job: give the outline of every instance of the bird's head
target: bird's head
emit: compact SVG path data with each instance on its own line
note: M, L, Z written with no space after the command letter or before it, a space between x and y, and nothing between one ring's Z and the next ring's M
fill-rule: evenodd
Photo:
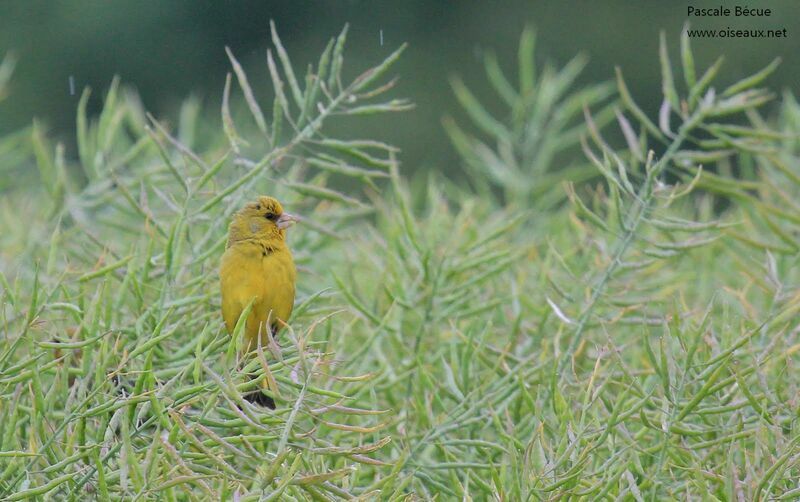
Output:
M276 239L283 242L286 230L293 222L298 221L296 217L284 211L279 201L272 197L262 196L255 201L244 206L235 216L231 225L229 242L234 240L253 239L271 241Z

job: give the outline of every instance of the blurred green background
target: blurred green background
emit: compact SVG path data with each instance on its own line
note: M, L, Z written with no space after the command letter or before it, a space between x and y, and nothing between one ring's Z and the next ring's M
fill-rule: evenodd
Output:
M384 137L401 147L406 168L447 169L458 161L440 125L445 114L459 116L459 108L450 90L448 77L458 74L487 104L498 104L486 84L481 61L482 50L494 49L508 74L514 76L517 41L526 23L538 31L537 56L560 66L581 51L591 58L581 82L594 82L612 77L615 64L621 66L636 98L647 110L656 110L660 102L658 32L666 29L672 54L677 59L679 31L687 19L687 3L655 1L438 1L412 0L394 1L338 0L293 1L99 0L43 1L3 0L0 4L0 54L11 51L19 59L9 98L0 109L0 134L29 124L35 116L46 124L50 134L64 141L73 156L75 111L82 88L89 85L94 91L90 107L97 110L101 96L115 74L138 90L146 107L157 116L175 120L179 103L190 94L200 97L210 110L218 110L225 76L230 67L223 48L228 45L246 68L259 98L272 101L264 54L269 44L269 19L273 19L299 73L317 58L328 39L350 23L345 69L363 68L378 61L405 40L411 45L395 70L401 77L395 96L411 98L418 108L392 120L359 121L349 133L356 136L368 129L372 137ZM796 59L800 49L800 4L795 0L758 1L757 6L774 10L770 18L692 18L692 28L787 28L787 39L693 39L699 68L724 54L723 81L732 81L758 69L779 55L785 62L771 80L773 89L795 88L800 74ZM736 4L732 2L693 2L698 7ZM74 79L75 94L70 93L70 77Z

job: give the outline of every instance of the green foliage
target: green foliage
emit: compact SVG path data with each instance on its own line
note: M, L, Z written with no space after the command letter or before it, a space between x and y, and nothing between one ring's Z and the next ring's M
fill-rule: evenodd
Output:
M42 183L36 188L16 187L4 209L3 322L5 330L0 358L2 463L0 493L21 499L43 494L80 500L99 490L115 498L136 493L147 498L174 498L187 489L212 499L227 493L256 494L270 485L273 495L326 492L348 497L346 479L357 464L383 465L370 455L391 439L381 436L370 442L360 439L385 427L385 411L346 406L347 395L369 385L371 375L339 375L317 332L330 332L337 306L321 300L326 286L314 278L326 269L314 261L342 240L341 227L372 211L355 189L345 196L328 185L342 176L374 191L374 179L389 177L391 146L373 141L338 139L322 131L334 115L389 112L407 107L403 100L374 104L375 97L392 88L379 82L400 51L345 85L340 74L346 30L330 44L315 73L309 72L301 89L276 33L274 39L281 71L269 55L271 78L279 90L287 80L293 102L277 91L272 120L268 125L242 68L229 53L255 127L242 126L229 107L230 81L226 84L222 120L225 141L199 151L192 140L200 126L189 102L176 132L144 111L135 96L114 81L105 97L102 112L95 119L85 114L89 91L84 92L78 111L78 164L68 164L59 145L54 155L41 129L34 124L30 139ZM293 243L299 267L315 270L299 286L299 308L278 355L267 353L243 370L235 359L235 343L219 323L217 264L224 247L230 214L259 192L273 194L304 215L304 228ZM244 402L240 394L254 386L247 373L276 381L285 407L279 413L267 413Z
M4 161L0 273L3 331L0 347L0 491L6 499L323 499L623 499L792 499L798 495L797 367L800 272L797 267L800 105L785 93L774 117L758 111L773 95L760 87L774 65L719 92L713 86L720 64L698 73L684 33L679 67L671 62L665 37L660 50L664 104L655 119L639 108L618 69L615 93L606 83L569 92L581 60L558 70L535 71L533 34L526 30L519 45L519 84L513 87L490 55L485 61L489 79L510 111L508 120L495 120L459 80L454 91L485 138L480 141L449 120L445 125L470 172L470 189L430 177L409 183L399 171L396 148L373 140L335 137L337 116L401 111L411 106L405 100L374 101L393 83L381 84L400 50L347 84L341 78L346 30L326 46L319 60L300 78L273 29L274 50L266 58L275 99L270 110L232 52L218 129L202 123L197 101L186 101L175 128L147 114L131 92L114 82L99 117L86 116L87 90L78 109L78 162L71 162L38 125L8 141ZM235 348L220 319L216 272L229 216L245 201L260 193L271 193L305 217L289 236L300 270L296 310L280 341L241 370ZM245 372L277 383L276 411L252 407L240 395L253 386ZM35 164L40 182L34 187L10 175ZM570 152L580 144L589 164L569 163ZM615 119L620 134L606 131Z
M490 52L484 57L484 66L489 82L507 108L506 118L499 120L493 117L459 78L454 78L451 83L457 98L476 127L487 140L469 134L451 118L445 118L444 126L456 150L463 159L465 167L471 175L470 179L484 198L491 196L491 188L500 188L507 202L537 209L545 209L562 200L564 192L557 188L563 180L583 181L596 175L596 170L582 161L578 162L570 155L585 130L585 125L581 119L582 107L602 104L613 94L613 87L607 83L593 85L574 91L570 90L588 60L583 56L577 56L559 71L548 65L538 76L534 62L535 35L532 29L526 29L522 35L518 52L519 68L519 84L515 88L503 72L494 53ZM613 109L608 105L599 115L598 124L603 125L613 119Z

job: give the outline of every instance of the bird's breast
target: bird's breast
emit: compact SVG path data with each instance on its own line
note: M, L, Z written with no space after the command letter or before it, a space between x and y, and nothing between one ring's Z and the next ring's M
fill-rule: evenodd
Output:
M237 243L227 249L223 256L220 271L220 278L222 293L222 310L227 325L232 328L244 308L253 300L253 309L249 318L255 323L263 323L269 319L271 324L277 319L288 320L294 303L296 271L291 254L287 247L270 248L255 242Z

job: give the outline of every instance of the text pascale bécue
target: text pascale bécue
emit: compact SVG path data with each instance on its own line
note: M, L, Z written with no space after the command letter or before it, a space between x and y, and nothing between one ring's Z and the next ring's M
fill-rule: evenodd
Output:
M755 8L745 5L735 6L733 8L720 6L711 8L700 8L692 6L688 6L688 16L705 17L769 17L772 13L771 9L767 8Z

